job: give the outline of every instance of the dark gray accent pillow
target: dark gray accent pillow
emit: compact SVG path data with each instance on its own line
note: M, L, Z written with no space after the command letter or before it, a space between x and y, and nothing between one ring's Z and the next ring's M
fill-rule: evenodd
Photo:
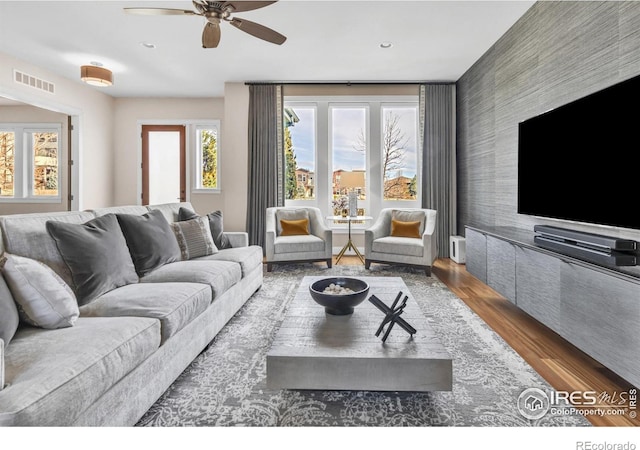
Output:
M218 210L206 215L209 221L211 233L215 244L218 249L223 249L232 247L228 239L224 234L223 227L223 212ZM199 217L196 213L184 207L180 207L178 214L178 221L184 221Z
M7 346L15 334L19 324L19 316L14 299L1 273L0 274L0 337L4 342L5 346ZM0 389L3 387L0 384Z
M81 224L64 223L50 220L45 224L49 233L55 241L62 258L68 267L72 275L74 293L80 306L87 304L107 292L119 287L139 282L124 236L114 214L108 214Z
M141 277L163 265L181 260L181 253L178 243L169 223L160 210L154 210L141 216L129 214L116 214L119 223L123 233L137 273Z

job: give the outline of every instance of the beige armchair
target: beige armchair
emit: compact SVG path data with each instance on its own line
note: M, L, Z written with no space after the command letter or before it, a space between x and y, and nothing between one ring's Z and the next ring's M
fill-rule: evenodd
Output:
M325 223L318 207L272 207L266 209L265 238L265 248L267 267L267 272L271 271L274 263L303 262L326 261L328 267L332 268L332 231ZM299 220L307 218L309 222L309 235L300 235L282 236L281 220Z
M386 208L381 210L380 214L375 223L369 228L365 230L365 268L369 269L372 262L416 266L424 268L428 277L431 272L431 267L437 256L438 251L435 237L436 211L428 209L414 209ZM417 234L421 237L400 237L391 235L392 218L405 223L420 221L419 230Z

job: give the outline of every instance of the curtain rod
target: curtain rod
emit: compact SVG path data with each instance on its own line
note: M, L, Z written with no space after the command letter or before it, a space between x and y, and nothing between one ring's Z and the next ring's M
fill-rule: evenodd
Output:
M455 81L432 81L428 82L422 81L382 81L378 82L374 81L288 81L246 81L244 85L344 85L348 86L361 85L410 85L433 84L455 84Z

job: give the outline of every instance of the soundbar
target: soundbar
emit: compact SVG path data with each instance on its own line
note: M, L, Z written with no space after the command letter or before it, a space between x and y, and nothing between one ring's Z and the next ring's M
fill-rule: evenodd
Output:
M591 248L578 246L551 238L547 238L543 236L534 236L534 242L541 247L580 259L586 260L598 264L606 266L634 266L638 264L638 257L632 253L624 252L613 250L608 252L596 250Z
M634 240L619 238L603 235L567 229L553 226L543 225L534 225L534 231L541 237L568 245L606 252L618 251L623 252L633 252L638 250L638 243Z

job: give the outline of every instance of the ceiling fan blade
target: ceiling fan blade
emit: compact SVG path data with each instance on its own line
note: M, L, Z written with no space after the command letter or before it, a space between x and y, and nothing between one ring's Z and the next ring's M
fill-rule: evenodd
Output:
M239 18L235 18L230 21L231 25L253 36L275 44L280 45L285 42L287 38L283 35L269 28L254 22Z
M231 6L233 12L242 12L249 11L265 7L271 4L276 3L276 1L231 1L223 2L225 7Z
M142 15L198 15L196 12L189 10L176 9L166 8L124 8L124 11L129 14Z
M221 36L221 32L219 24L207 22L204 28L202 38L202 44L203 48L216 48L220 41Z

